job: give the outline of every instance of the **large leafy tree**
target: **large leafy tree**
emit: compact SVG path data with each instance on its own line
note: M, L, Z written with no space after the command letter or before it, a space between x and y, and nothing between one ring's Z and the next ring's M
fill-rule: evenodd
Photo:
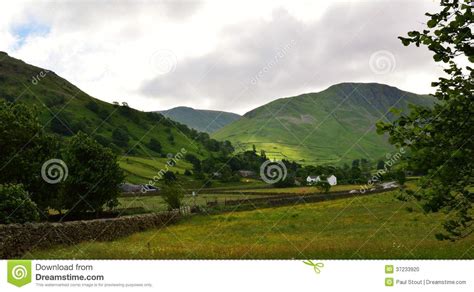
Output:
M104 206L111 208L118 204L117 197L119 193L118 185L122 182L124 178L123 173L118 164L116 156L111 150L102 146L86 134L80 132L67 141L63 155L64 159L69 171L69 176L65 182L64 197L64 206L70 213L91 212L98 212L102 210Z
M43 163L50 159L59 157L59 141L55 136L49 135L44 132L44 128L39 121L37 111L21 103L11 103L0 100L0 184L22 184L38 207L44 212L49 208L58 208L57 204L59 199L60 194L61 184L49 184L45 182L41 175L41 170Z
M413 106L409 114L401 116L392 123L378 123L378 131L389 133L391 142L398 146L408 147L413 153L412 165L416 168L426 171L427 175L423 177L418 190L406 193L411 197L420 201L426 212L447 211L447 216L444 224L445 232L437 234L437 238L454 240L469 236L473 231L472 207L474 198L473 194L474 148L473 138L474 130L474 115L473 93L474 77L471 66L474 61L474 51L472 37L472 26L473 18L470 0L455 0L453 1L441 1L441 11L433 14L425 13L429 18L426 29L422 31L409 31L407 37L399 37L404 45L426 46L433 54L434 61L444 63L445 76L432 83L436 90L435 96L439 101L431 108Z

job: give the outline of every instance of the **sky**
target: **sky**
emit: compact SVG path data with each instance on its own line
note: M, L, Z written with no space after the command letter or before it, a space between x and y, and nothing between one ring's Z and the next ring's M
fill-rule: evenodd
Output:
M2 1L0 3L0 50L26 62L55 72L94 97L109 102L126 102L132 107L145 111L163 110L178 106L229 111L241 114L278 98L320 91L334 84L345 82L377 82L391 85L407 91L423 94L433 92L430 83L442 75L442 68L433 61L431 53L426 48L404 47L397 38L409 31L422 29L427 19L424 13L439 11L437 1L426 0L304 1L224 0L200 1L123 1L74 0L52 1Z

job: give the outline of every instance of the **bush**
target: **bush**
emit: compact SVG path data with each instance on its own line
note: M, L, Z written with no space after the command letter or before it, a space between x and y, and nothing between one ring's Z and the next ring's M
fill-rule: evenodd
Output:
M39 213L37 209L36 204L31 200L21 184L9 184L5 185L0 185L0 224L21 223L29 222L38 221L39 217Z
M174 185L165 185L161 190L162 196L164 200L167 205L169 210L178 209L181 207L184 195L181 188L177 187Z

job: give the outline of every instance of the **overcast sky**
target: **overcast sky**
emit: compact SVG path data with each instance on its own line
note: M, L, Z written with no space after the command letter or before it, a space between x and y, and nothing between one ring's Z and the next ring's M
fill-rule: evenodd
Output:
M3 1L0 11L0 49L29 63L54 71L94 97L107 101L127 101L131 107L146 111L167 109L178 106L231 111L242 114L256 107L278 98L322 90L333 84L350 81L386 83L416 93L433 92L429 84L441 74L441 68L433 62L431 55L425 48L404 47L397 38L410 30L422 28L426 18L423 13L439 11L437 1L428 0L350 1L241 1L222 0L210 1L76 1Z

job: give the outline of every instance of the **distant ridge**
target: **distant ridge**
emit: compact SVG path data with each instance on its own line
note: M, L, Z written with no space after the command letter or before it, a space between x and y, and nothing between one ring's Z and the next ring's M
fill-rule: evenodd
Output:
M195 129L202 132L212 133L220 129L228 124L237 120L241 117L240 115L233 113L221 111L207 110L194 109L189 107L180 106L167 110L158 112L171 119L175 121L186 125L191 128Z

